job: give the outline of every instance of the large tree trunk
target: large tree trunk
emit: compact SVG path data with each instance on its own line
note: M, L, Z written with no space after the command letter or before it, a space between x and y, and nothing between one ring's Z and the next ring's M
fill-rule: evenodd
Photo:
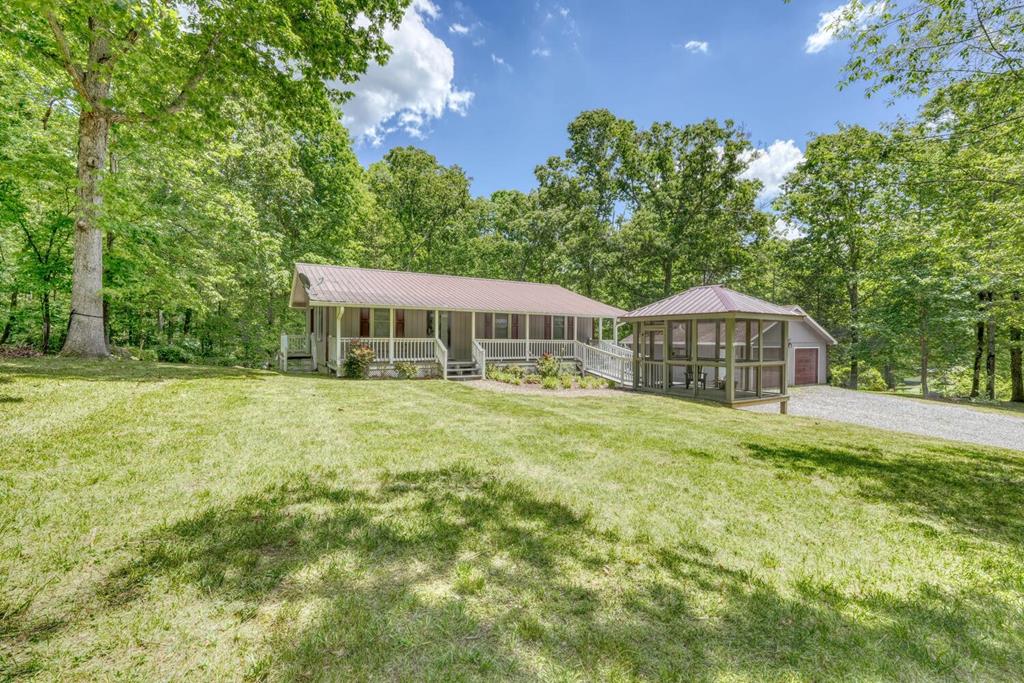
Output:
M859 288L857 283L853 282L849 286L848 290L851 313L850 344L850 351L851 355L850 366L849 388L854 390L858 389L859 379L859 360L858 356L859 352Z
M976 324L976 341L970 397L977 398L980 394L980 385L982 361L984 354L985 328L985 324L984 320L979 320ZM979 292L978 296L979 300L979 314L984 310L985 306L986 296L986 292Z
M1024 402L1024 371L1022 371L1022 355L1024 355L1024 348L1022 348L1022 328L1018 325L1014 325L1009 329L1010 349L1011 397L1012 402ZM1013 292L1012 298L1018 309L1021 299L1021 292ZM1014 310L1011 314L1016 315L1020 312Z
M106 164L110 120L104 113L84 103L79 118L77 162L77 197L70 327L62 352L66 355L85 357L105 357L109 355L104 328L102 285L103 277L103 234L97 224L98 212L102 200L98 187L101 170ZM84 87L93 103L105 102L110 94L109 76L104 66L111 56L108 40L99 34L90 44L88 68L85 74Z
M51 322L50 300L49 291L43 293L41 304L42 304L42 335L41 350L44 354L49 353L50 340L52 327Z
M986 328L987 344L986 371L986 395L991 400L995 400L996 394L995 390L996 370L996 323L991 314L991 306ZM989 303L993 302L993 293L989 291Z
M7 343L12 333L18 301L18 291L12 291L10 295L10 311L3 331L0 335L0 345Z

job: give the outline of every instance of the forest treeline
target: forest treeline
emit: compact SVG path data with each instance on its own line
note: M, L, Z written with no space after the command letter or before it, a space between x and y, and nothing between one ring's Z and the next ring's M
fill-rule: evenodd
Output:
M748 133L730 121L660 122L644 127L604 110L585 111L568 123L565 152L537 163L534 188L474 196L468 174L415 147L398 147L363 169L337 116L296 115L296 109L265 106L270 90L228 88L201 113L127 124L111 113L105 160L97 172L95 225L102 236L102 316L93 316L110 348L164 360L263 365L273 359L281 329L301 329L301 318L286 307L293 262L302 261L552 282L628 309L697 284L718 282L780 303L798 303L838 338L830 369L844 383L894 386L915 377L924 392L1024 399L1021 375L1024 275L1022 149L1024 126L1019 13L958 14L957 3L937 3L927 18L900 4L840 27L853 46L845 82L866 81L869 94L916 95L923 102L918 116L875 131L845 124L810 139L803 160L772 199L746 171L757 153ZM80 223L82 100L58 59L25 48L25 37L6 35L0 50L0 344L59 352L69 332L76 228ZM921 39L935 45L922 62ZM888 27L899 24L909 28L894 38ZM999 53L984 45L994 34Z

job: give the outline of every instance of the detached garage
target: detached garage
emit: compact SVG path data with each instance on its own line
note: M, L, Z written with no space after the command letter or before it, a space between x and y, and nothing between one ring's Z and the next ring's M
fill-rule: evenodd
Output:
M827 367L828 347L837 343L834 338L799 306L790 306L789 309L803 317L799 320L791 322L789 334L789 384L794 386L827 383Z

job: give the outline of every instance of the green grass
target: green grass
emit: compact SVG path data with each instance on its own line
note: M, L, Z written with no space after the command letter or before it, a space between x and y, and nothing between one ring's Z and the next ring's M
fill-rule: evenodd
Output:
M267 680L465 680L469 679L632 680L1023 679L1024 669L1024 458L1017 454L791 417L749 413L654 396L612 392L600 397L500 394L442 381L356 382L248 371L130 363L84 363L39 359L1 363L0 392L0 679Z

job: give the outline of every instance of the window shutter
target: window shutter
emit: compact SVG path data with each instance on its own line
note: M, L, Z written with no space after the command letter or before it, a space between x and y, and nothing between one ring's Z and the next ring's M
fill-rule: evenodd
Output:
M550 316L544 316L544 339L549 340L552 338L552 323L553 317L549 315Z
M359 336L362 337L369 337L370 333L370 308L361 308L360 313Z
M510 339L520 339L519 330L519 320L520 316L517 314L511 314L511 332Z
M489 339L493 339L493 314L488 313L484 315L484 338Z
M567 316L566 320L566 324L568 332L566 336L567 340L571 340L575 339L575 318Z
M401 338L405 338L405 320L404 309L395 309L395 337Z

